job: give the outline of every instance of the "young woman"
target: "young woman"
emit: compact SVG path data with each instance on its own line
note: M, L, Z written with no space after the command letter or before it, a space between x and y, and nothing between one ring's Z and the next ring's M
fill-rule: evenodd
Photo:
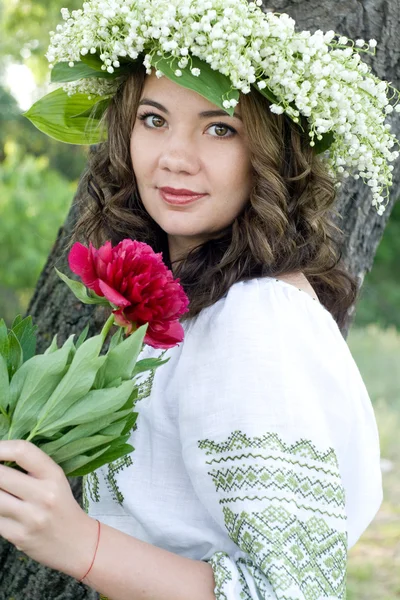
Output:
M285 114L272 113L271 102L257 90L241 94L233 115L201 94L141 65L133 67L113 96L106 113L108 140L92 150L87 178L88 192L75 236L97 243L132 238L152 244L179 277L190 299L190 312L184 317L185 342L165 353L170 361L141 384L137 426L131 435L133 454L99 469L84 479L84 510L79 507L60 468L33 444L9 441L0 443L0 461L15 460L29 473L25 475L0 465L0 533L36 560L73 576L112 600L248 599L321 600L345 599L347 553L374 517L382 500L378 434L369 395L341 332L349 307L356 301L357 285L341 263L337 228L333 225L334 181L311 144L306 119L297 124ZM161 351L147 347L142 357L159 356Z

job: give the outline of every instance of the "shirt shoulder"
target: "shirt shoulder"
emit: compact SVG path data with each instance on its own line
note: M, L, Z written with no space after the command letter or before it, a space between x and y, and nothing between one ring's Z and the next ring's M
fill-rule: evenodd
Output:
M347 345L333 316L318 300L314 300L309 294L289 283L275 278L265 277L238 282L231 287L225 296L213 305L203 310L187 327L185 344L186 348L201 341L203 347L208 346L208 352L214 348L230 347L237 342L244 348L250 345L257 349L276 343L281 346L286 343L308 349L308 357L312 357L316 350L321 349L321 345L335 347L340 351L349 352Z
M363 380L348 346L331 314L308 295L289 284L269 278L260 278L238 283L232 286L225 297L208 309L204 310L186 333L174 379L174 385L182 401L180 410L184 413L186 408L201 417L204 411L218 419L232 411L242 414L245 401L246 413L251 420L265 419L266 406L276 427L291 428L295 433L299 428L310 434L325 435L326 429L321 420L341 434L341 447L347 443L354 422L363 414L368 414L368 419L373 419L371 403ZM201 399L198 404L193 400L200 395Z

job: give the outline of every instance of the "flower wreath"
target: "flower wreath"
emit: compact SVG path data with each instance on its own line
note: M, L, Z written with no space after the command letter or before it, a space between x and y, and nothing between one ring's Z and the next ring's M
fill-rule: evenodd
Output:
M51 35L51 42L46 56L51 67L51 81L63 85L33 105L25 114L41 131L61 141L78 144L94 144L106 139L99 123L111 99L132 68L132 63L143 63L148 74L154 68L158 77L164 76L181 85L197 92L232 115L241 93L248 94L253 86L270 101L270 110L277 114L286 114L299 125L301 115L307 119L311 146L323 155L331 174L361 178L371 188L373 205L381 216L389 200L389 188L392 184L393 161L399 157L398 142L385 118L394 110L400 112L400 92L388 83L377 78L360 58L364 54L375 54L376 40L351 40L332 31L324 32L295 31L295 21L287 15L261 11L262 1L232 0L89 0L78 10L61 9L63 21Z

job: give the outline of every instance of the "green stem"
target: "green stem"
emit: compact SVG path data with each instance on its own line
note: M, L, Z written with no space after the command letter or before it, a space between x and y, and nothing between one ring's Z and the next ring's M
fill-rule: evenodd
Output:
M110 330L114 323L114 315L112 312L104 325L100 335L102 335L103 340L103 344Z

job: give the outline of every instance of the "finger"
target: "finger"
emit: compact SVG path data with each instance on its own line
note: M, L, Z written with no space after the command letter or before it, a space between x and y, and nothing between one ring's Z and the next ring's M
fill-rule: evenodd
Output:
M0 462L5 461L14 461L32 476L39 479L45 479L54 477L61 469L49 456L33 444L25 440L6 440L0 442Z
M0 466L0 490L3 490L22 500L29 500L33 502L39 497L38 490L38 483L36 479L29 475L20 472L15 469L1 465Z
M0 518L8 518L17 521L19 521L26 505L22 500L11 495L4 491L0 490Z
M16 546L18 550L22 550L24 542L21 526L12 519L0 516L0 536Z

